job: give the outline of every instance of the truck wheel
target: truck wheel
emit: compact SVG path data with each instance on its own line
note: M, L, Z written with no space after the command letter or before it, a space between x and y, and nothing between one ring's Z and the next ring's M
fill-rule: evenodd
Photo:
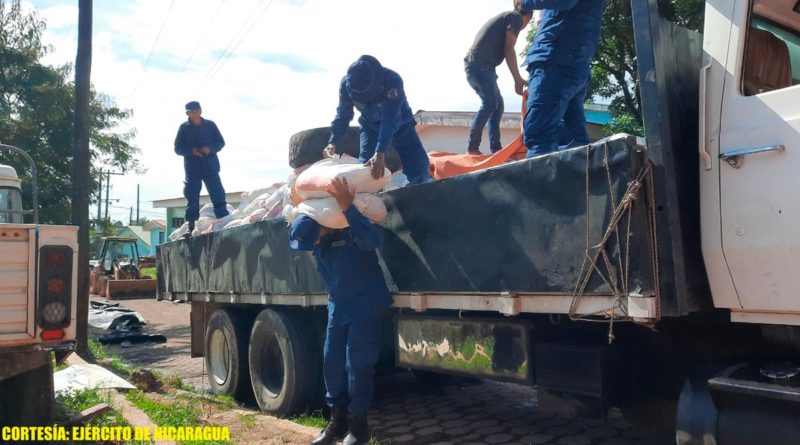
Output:
M287 416L305 412L319 403L319 383L321 379L321 366L317 344L313 336L313 329L304 328L302 314L289 311L284 312L266 308L256 318L251 332L249 352L250 373L252 385L257 402L261 410L279 416Z
M48 361L46 365L34 368L26 372L4 380L0 384L0 399L4 402L0 404L0 426L39 425L46 425L52 422L54 402L54 390L52 370L52 363Z
M323 127L303 131L296 133L290 138L289 147L289 163L292 168L296 168L322 160L322 151L327 145L330 134L330 127ZM346 153L351 156L358 158L360 149L359 134L359 127L349 127L345 135L336 147L339 154ZM402 169L402 163L396 150L392 144L387 151L385 162L388 169L393 172Z
M296 133L291 136L289 143L289 163L292 168L296 168L322 160L322 150L327 146L330 135L330 127L323 127L306 130ZM337 146L337 153L346 153L357 158L359 155L359 132L357 127L350 127L342 139Z
M238 313L225 309L215 310L209 319L205 335L205 364L209 380L209 385L213 394L228 394L240 401L247 400L250 393L247 346L248 336L245 320Z

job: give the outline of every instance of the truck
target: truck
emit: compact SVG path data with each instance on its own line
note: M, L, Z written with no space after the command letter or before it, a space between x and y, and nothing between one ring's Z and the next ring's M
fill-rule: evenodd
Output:
M54 406L53 363L64 361L75 348L76 330L78 227L71 226L38 224L38 188L36 164L26 152L14 146L0 144L0 153L6 152L23 157L30 165L33 208L24 211L21 190L22 182L14 168L9 165L0 165L0 426L44 425L51 421ZM31 223L25 223L25 216L29 216Z
M394 296L394 311L385 331L388 364L418 371L421 376L443 373L537 385L539 409L600 418L616 406L631 420L673 428L677 444L800 444L800 292L795 274L800 266L800 198L793 185L800 162L800 125L796 106L800 93L800 7L792 0L706 0L703 33L693 32L662 17L657 0L631 1L645 138L616 135L593 144L381 194L389 215L381 224L380 264ZM301 412L321 399L321 349L327 298L310 255L288 249L286 221L276 219L168 243L157 248L158 298L191 302L192 356L204 356L211 390L241 397L253 395L262 410L282 416Z

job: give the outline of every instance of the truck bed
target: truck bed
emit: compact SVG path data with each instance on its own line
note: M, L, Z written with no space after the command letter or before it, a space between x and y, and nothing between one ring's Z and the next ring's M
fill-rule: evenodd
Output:
M386 278L398 306L422 310L433 308L498 310L505 313L534 312L566 312L572 301L586 256L587 240L593 245L604 236L613 211L644 163L645 155L632 136L616 136L589 146L516 162L478 172L380 194L390 213L381 225L382 243L379 253ZM289 250L286 221L280 218L180 240L157 246L159 298L204 298L209 301L312 305L325 303L325 292L311 253ZM627 292L646 297L654 296L647 214L640 205L631 213L630 236L613 237L607 248L611 270L606 276L627 277ZM583 312L601 311L613 304L623 285L617 282L617 292L596 272L585 285L586 302ZM622 231L629 231L627 218Z

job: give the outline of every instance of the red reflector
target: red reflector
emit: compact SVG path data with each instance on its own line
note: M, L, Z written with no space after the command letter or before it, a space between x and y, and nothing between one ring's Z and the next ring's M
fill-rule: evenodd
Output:
M65 263L65 256L62 252L56 251L52 251L48 253L46 260L49 267L62 267Z
M57 330L46 330L42 331L41 336L42 340L58 340L64 338L65 333L63 330L59 329Z

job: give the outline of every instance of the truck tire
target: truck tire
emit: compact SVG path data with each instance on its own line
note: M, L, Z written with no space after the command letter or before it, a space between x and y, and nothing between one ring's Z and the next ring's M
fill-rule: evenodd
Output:
M39 426L50 424L53 418L54 398L54 390L52 370L52 364L49 360L46 365L37 367L18 375L11 377L0 382L0 427L6 426L35 425Z
M322 150L327 146L330 135L330 127L322 127L298 132L291 136L289 143L289 163L292 168L297 168L307 164L311 164L322 159ZM345 153L356 158L360 155L359 127L349 127L345 135L337 145L337 153ZM402 163L393 145L387 151L385 162L388 169L392 172L402 169Z
M327 146L330 135L330 127L323 127L306 130L296 133L291 136L289 143L289 163L292 168L296 168L322 160L322 150ZM337 153L346 153L357 158L359 155L359 131L358 127L349 127L343 138L337 145Z
M303 314L295 311L281 311L265 308L256 318L251 331L249 351L250 374L252 385L257 403L261 410L274 415L283 417L310 411L319 404L319 386L322 378L320 356L317 350L319 343L314 339L313 330L305 327Z
M232 396L238 401L246 401L251 399L252 390L249 384L249 373L247 348L248 340L248 332L246 320L239 313L226 309L218 309L210 316L205 333L205 363L211 391L215 394L226 394Z

